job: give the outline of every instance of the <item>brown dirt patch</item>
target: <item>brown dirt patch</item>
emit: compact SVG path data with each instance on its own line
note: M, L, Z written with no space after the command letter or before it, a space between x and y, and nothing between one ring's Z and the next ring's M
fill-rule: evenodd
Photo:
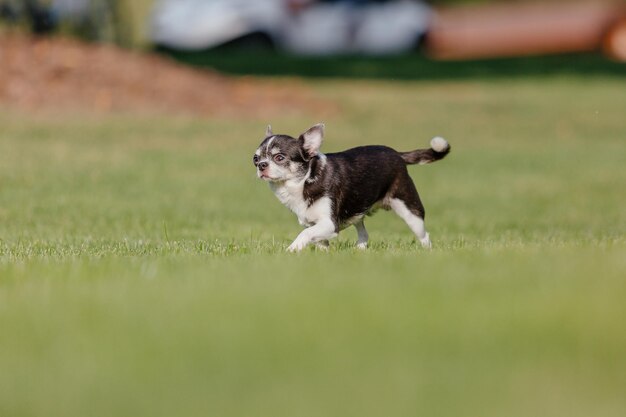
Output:
M188 114L202 116L262 116L274 114L313 112L318 114L332 112L335 106L314 96L306 86L293 79L272 80L248 78L231 78L213 71L190 68L159 55L125 50L114 46L87 44L75 40L60 38L45 38L39 39L13 35L0 37L0 106L29 111L51 111L64 110L106 113L132 112L147 113Z

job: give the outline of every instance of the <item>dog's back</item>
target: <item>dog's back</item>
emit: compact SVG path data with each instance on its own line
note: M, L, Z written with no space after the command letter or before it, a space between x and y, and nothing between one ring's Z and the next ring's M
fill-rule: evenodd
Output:
M387 146L374 146L357 147L338 153L327 154L327 174L324 179L325 187L333 198L335 206L334 211L340 224L356 216L367 214L376 206L383 205L384 200L390 189L396 185L404 174L408 175L405 162L397 151Z

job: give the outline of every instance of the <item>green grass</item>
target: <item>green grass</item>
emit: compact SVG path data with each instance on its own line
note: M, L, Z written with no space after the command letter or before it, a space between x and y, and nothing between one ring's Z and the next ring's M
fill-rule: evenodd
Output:
M622 328L626 310L626 247L624 79L571 76L444 82L308 81L320 96L339 102L341 111L326 119L328 152L366 143L382 143L406 150L426 145L432 135L445 135L454 149L444 162L410 169L426 206L434 250L421 250L402 221L382 211L367 222L373 247L364 253L354 249L355 231L345 230L327 253L310 250L295 256L283 251L300 230L295 219L255 177L251 157L269 121L277 131L295 134L322 118L317 113L269 120L108 117L31 116L2 112L0 116L0 416L540 416L623 416L626 412L626 334Z

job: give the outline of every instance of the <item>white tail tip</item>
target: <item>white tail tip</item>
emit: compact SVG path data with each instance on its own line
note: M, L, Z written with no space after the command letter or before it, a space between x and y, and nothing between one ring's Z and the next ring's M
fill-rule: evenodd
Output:
M430 143L432 149L437 152L445 152L449 147L449 145L447 141L443 138L438 136L433 138Z

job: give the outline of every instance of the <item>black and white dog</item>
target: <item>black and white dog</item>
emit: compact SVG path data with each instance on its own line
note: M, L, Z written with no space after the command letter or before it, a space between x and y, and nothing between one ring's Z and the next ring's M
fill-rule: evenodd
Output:
M450 151L449 142L438 136L431 140L429 149L420 149L408 152L398 152L386 146L363 146L332 154L322 154L320 150L324 134L324 124L317 124L305 132L296 139L287 135L275 135L269 125L264 138L253 157L258 177L268 182L272 190L280 201L296 214L301 225L306 227L287 249L292 252L300 251L311 243L325 248L329 245L328 240L337 236L338 232L354 224L358 234L357 247L367 248L368 235L363 222L364 216L371 214L378 208L391 209L405 221L424 247L431 248L431 242L424 224L425 211L415 186L410 177L406 166L412 164L427 164L444 158Z

